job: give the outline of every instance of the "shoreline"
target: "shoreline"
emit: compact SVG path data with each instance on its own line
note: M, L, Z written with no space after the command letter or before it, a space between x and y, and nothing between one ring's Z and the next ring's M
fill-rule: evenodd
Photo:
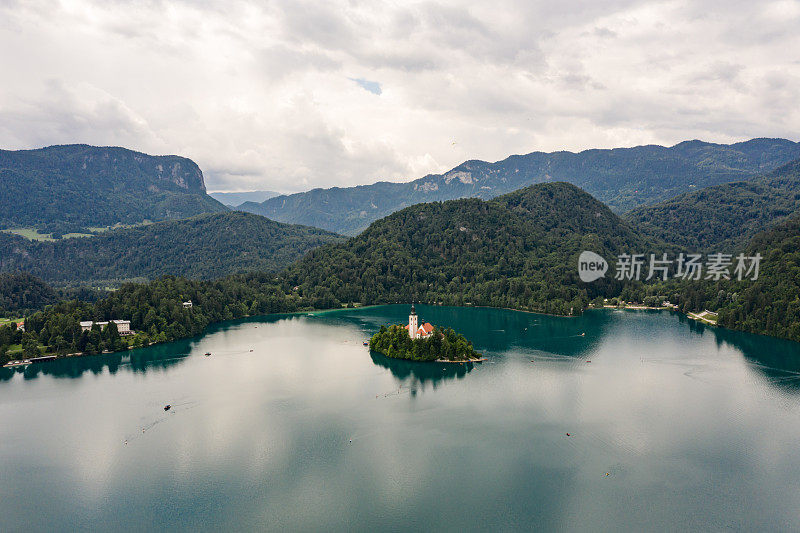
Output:
M316 310L308 310L280 313L249 315L234 319L211 323L198 335L204 335L209 328L223 324L262 317L296 316L300 315L313 316L345 311L354 311L385 306L402 305L390 303L386 304L371 304L349 308L345 307ZM107 351L96 354L87 354L82 352L66 354L57 354L52 352L44 353L41 356L55 356L53 360L59 360L74 357L81 357L95 355L105 355L124 352L174 342L196 336L193 335L165 342L150 343L135 347L129 346L122 350L113 352ZM486 309L496 309L562 318L577 318L582 315L561 315L523 309L518 309L503 307L479 306L446 306L421 302L421 304L433 307L444 307ZM596 308L590 307L582 311L605 309L636 310L662 310L678 311L673 308L661 307L629 306L631 307L604 306L603 308ZM706 325L721 327L709 321L691 316L691 312L684 315ZM12 363L21 361L28 358L8 360L1 368L18 368L22 365L5 366ZM484 362L475 360L469 361L445 361L416 361L423 362L460 363L469 362ZM410 359L391 358L393 359L414 361ZM779 339L779 337L765 335L769 337Z
M418 361L421 362L443 363L446 364L454 364L477 363L481 363L489 360L487 359L489 358L484 357L477 359L472 359L464 361L452 361L439 359L432 361Z
M454 361L442 359L430 360L419 360L390 356L378 350L374 350L370 346L369 351L378 353L387 358L400 361L405 361L414 363L431 364L439 363L440 364L455 364L478 363L482 363L488 361L488 357L481 357L476 359L462 360L454 360Z

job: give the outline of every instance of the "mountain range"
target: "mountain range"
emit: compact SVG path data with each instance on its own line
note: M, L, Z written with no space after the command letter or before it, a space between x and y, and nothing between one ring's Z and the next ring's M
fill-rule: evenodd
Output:
M31 227L50 233L86 232L89 228L184 218L207 212L223 212L228 210L224 205L207 195L202 171L192 160L177 156L153 156L118 147L97 147L85 145L63 145L31 150L0 151L0 228Z
M575 184L611 207L618 214L639 206L659 202L689 191L733 181L739 181L767 172L800 157L800 143L785 140L760 138L728 145L688 140L671 147L651 145L626 148L588 150L577 153L564 151L551 153L535 152L524 155L515 155L494 163L476 160L467 161L443 174L434 174L406 183L381 182L356 187L320 189L272 198L260 203L246 202L237 209L266 216L277 221L310 225L347 235L356 235L376 220L413 204L470 197L489 199L540 182L564 181Z
M577 185L556 181L534 184L505 194L418 203L392 212L350 240L320 229L277 222L254 214L226 211L108 231L92 237L33 243L17 235L0 234L0 271L25 271L57 284L110 284L171 274L201 279L221 278L214 282L193 282L188 285L218 303L213 319L304 307L333 308L350 303L389 303L416 300L457 305L485 305L559 314L576 314L605 297L639 301L670 299L684 311L718 310L720 325L800 340L800 302L797 298L799 273L800 195L800 158L778 165L797 147L795 142L760 139L729 146L690 142L670 148L650 147L596 152L593 166L583 161L593 187L605 184L607 195L632 182L652 183L651 198L659 198L658 183L666 190L690 189L650 205L640 206L622 216ZM764 258L762 277L751 283L727 279L688 281L677 278L646 282L614 280L614 264L605 278L588 284L577 279L577 257L585 249L610 259L622 253L678 253L685 250L760 253ZM184 281L162 278L130 291L162 291ZM450 184L478 186L489 171L483 174L451 176ZM53 296L37 279L30 301L45 301ZM27 278L13 273L2 285L16 293ZM675 174L677 152L684 154L684 172ZM507 183L511 174L493 175L497 183ZM652 159L654 151L664 154L662 167ZM341 191L353 206L360 196ZM201 182L195 179L192 194L200 195ZM178 329L166 338L179 338ZM583 152L568 157L589 157ZM230 274L254 271L246 276Z
M268 199L279 195L280 193L273 191L262 191L227 192L211 192L207 194L227 206L232 208L246 202L262 202Z

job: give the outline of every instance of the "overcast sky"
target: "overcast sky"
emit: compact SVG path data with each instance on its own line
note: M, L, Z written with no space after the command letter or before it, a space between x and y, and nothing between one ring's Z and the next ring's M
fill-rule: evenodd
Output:
M312 188L370 183L379 180L404 181L451 168L466 159L498 160L515 153L674 143L691 138L727 143L760 136L800 138L800 1L637 1L633 0L422 2L166 2L0 0L0 148L19 149L69 143L123 146L154 154L180 154L194 159L204 171L209 190L268 189L289 192Z

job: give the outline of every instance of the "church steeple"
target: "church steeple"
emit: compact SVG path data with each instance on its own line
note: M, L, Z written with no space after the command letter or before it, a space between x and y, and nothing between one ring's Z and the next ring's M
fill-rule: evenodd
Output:
M418 338L418 318L415 309L414 303L412 301L411 312L409 318L409 327L408 325L409 332L409 336L413 339Z

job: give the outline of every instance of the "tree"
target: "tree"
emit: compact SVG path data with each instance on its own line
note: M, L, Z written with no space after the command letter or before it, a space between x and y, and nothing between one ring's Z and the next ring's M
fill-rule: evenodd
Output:
M123 349L125 345L119 334L117 324L112 321L106 326L104 333L104 338L107 348L112 351L118 351Z
M41 355L41 352L37 338L32 334L27 332L23 334L22 343L23 356L26 358L37 357Z

